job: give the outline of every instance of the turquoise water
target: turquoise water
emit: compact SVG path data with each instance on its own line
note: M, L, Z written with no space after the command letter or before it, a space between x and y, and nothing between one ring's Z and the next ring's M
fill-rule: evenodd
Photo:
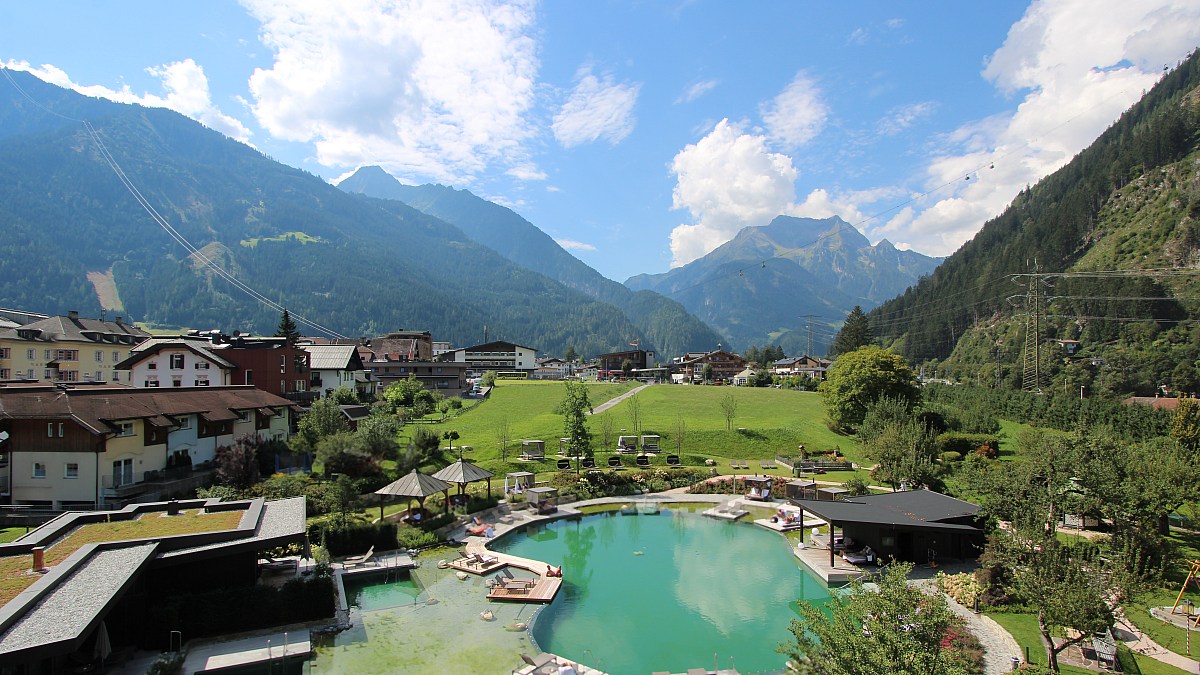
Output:
M368 577L359 574L349 578L343 577L344 588L349 606L364 611L373 611L415 604L424 601L423 589L407 571L403 571L400 579Z
M564 586L555 600L540 613L532 632L540 648L617 675L645 675L654 671L686 672L689 668L712 667L715 655L720 668L736 667L742 673L773 672L783 669L785 658L774 649L792 636L787 629L799 602L822 602L830 596L824 583L804 570L791 553L788 542L776 533L752 525L721 522L690 513L668 510L656 515L603 514L533 526L526 537L515 533L493 544L492 549L564 566Z

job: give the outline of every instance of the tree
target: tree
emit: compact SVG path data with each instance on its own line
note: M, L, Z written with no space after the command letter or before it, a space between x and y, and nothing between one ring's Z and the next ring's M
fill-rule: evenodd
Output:
M834 357L850 353L860 348L871 344L873 337L869 320L860 307L856 305L848 315L842 327L836 336L831 346L829 356Z
M1179 400L1172 418L1170 434L1175 440L1191 454L1195 455L1200 445L1200 403L1195 399L1186 398Z
M461 437L456 430L449 430L444 432L442 436L443 439L449 441L449 449L452 455L453 453L453 442Z
M217 448L214 460L216 475L216 479L218 483L240 489L245 489L257 483L260 479L259 463L257 457L257 452L261 444L256 436L247 434L236 439L232 446L222 446Z
M568 362L574 362L580 357L573 346L568 346L565 352L564 351L563 359Z
M372 473L376 467L374 460L357 435L348 431L343 431L322 438L316 445L316 457L324 466L325 475L340 474L353 477L360 477Z
M682 454L682 448L685 441L687 430L686 421L683 414L677 415L674 427L674 437L676 448L676 454Z
M495 371L489 370L483 374L480 380L480 387L492 387L496 386L496 376Z
M285 308L280 319L277 329L274 336L287 338L287 345L294 346L298 341L301 336L296 324L291 318L287 309Z
M636 395L629 397L626 401L626 411L630 420L631 427L635 435L640 433L642 413L642 407L639 399Z
M425 391L424 387L414 374L410 374L408 378L396 381L386 387L383 392L383 398L394 412L401 408L411 408L420 392Z
M727 392L722 398L719 403L723 415L727 423L727 430L732 430L732 423L736 414L738 406L738 401L732 392Z
M602 448L607 451L613 449L613 439L615 423L612 415L604 414L599 417L600 423L600 431Z
M800 618L792 621L789 629L794 639L781 645L779 651L789 657L799 668L799 672L814 675L863 675L879 673L920 673L924 675L965 675L966 670L942 652L948 629L956 622L943 595L929 595L905 583L913 565L905 563L890 565L877 577L878 591L868 590L860 579L851 582L848 593L835 593L824 607L802 602L797 607Z
M501 459L507 461L507 445L510 440L511 433L509 421L507 417L502 417L495 422L493 429L497 444L500 445Z
M418 463L423 464L434 458L439 454L440 444L440 435L428 428L428 425L419 425L413 435L412 445L415 451Z
M621 364L621 370L624 377L627 378L631 377L634 365L632 361L628 359L624 359Z
M356 433L363 448L376 460L393 460L397 458L399 450L398 436L403 426L397 417L392 415L376 413L359 422Z
M330 392L327 397L331 399L338 405L356 405L360 402L357 393L354 388L348 386L342 385Z
M711 364L705 363L702 369L702 381L706 383L712 380L714 374L714 370Z
M335 401L329 398L324 398L313 402L309 410L298 422L298 434L303 445L310 450L315 449L321 440L336 433L349 431L349 424Z
M592 407L589 399L586 385L580 382L567 381L564 384L567 392L555 411L563 415L563 436L568 439L567 455L577 457L592 457L591 438L591 433L586 424L586 415L591 412Z
M868 346L839 357L828 370L827 379L819 385L818 390L822 396L830 419L838 428L851 429L862 423L868 407L875 401L885 396L907 401L910 405L918 400L919 394L915 373L902 357L878 347Z
M941 487L933 461L936 451L933 434L918 420L912 418L899 422L889 422L868 441L862 442L861 447L866 455L878 463L872 475L876 480L892 485L894 489L902 483L908 483L912 488L927 487Z

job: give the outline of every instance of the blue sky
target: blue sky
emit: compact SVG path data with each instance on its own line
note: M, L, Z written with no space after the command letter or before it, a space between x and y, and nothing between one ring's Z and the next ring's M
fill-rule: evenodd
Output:
M88 94L172 108L282 160L334 182L361 165L379 164L405 183L447 183L511 207L600 272L617 280L690 262L729 239L744 226L765 224L778 214L845 218L869 236L938 256L952 253L1022 189L1071 159L1200 41L1200 3L1195 0L1036 0L1032 2L632 2L513 2L433 0L355 2L206 0L0 3L0 62Z

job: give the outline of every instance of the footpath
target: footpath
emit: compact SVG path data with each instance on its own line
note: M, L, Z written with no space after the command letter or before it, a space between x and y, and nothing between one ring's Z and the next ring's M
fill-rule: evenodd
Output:
M637 387L629 391L599 405L594 407L589 415L599 414L616 405L646 388L653 385L649 384L645 384Z

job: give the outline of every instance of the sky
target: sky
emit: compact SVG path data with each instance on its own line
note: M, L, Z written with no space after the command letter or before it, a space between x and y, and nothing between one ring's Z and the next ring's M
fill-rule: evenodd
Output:
M464 189L514 209L604 276L620 281L638 273L660 273L703 256L747 226L765 225L777 215L844 218L871 239L937 256L952 254L1026 187L1068 162L1200 42L1200 0L1078 0L812 3L774 0L740 3L719 0L500 2L489 0L170 0L0 2L0 64L91 95L173 109L279 160L335 183L361 166L379 165L405 184L441 183Z

